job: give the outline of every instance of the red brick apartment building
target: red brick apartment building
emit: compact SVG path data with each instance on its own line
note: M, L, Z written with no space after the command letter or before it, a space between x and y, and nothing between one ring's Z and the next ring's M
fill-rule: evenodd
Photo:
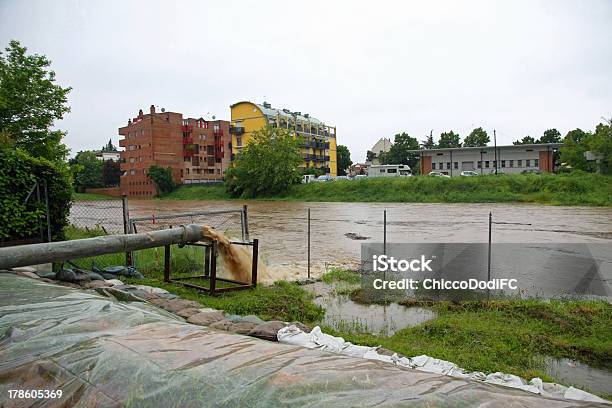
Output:
M156 194L156 187L147 175L149 168L153 165L172 169L174 180L180 184L202 183L221 180L230 162L231 148L226 146L229 134L229 122L221 120L208 121L203 119L186 118L180 113L162 111L157 113L155 107L151 105L149 115L140 110L138 116L129 120L127 126L119 128L119 134L125 138L119 140L119 146L125 148L120 153L122 174L120 183L121 193L130 196L152 196Z

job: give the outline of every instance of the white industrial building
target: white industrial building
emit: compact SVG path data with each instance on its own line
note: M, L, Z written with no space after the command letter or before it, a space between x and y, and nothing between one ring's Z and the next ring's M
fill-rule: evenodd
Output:
M548 143L546 144L534 144L498 146L497 151L493 146L477 147L449 148L414 150L420 157L420 166L421 174L427 174L432 171L436 171L453 176L458 176L463 171L475 171L481 174L495 173L495 168L497 163L498 173L520 173L526 170L533 170L537 169L543 172L554 172L553 152L563 145L562 143Z

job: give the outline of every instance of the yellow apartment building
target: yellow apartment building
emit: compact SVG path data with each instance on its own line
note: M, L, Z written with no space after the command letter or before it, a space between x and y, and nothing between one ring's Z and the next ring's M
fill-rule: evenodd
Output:
M275 109L268 103L259 104L243 101L231 105L231 119L230 126L232 159L250 140L252 133L268 126L286 129L300 139L301 153L304 160L302 168L316 168L333 177L337 176L336 141L336 126L330 126L308 114L303 114L299 112L293 112L287 109Z

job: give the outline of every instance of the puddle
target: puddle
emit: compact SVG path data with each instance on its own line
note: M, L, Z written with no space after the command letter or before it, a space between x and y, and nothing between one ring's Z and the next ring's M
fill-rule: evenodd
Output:
M568 359L561 359L550 357L545 357L545 372L557 381L566 385L572 385L578 388L584 389L592 392L604 394L612 394L612 371L594 368L580 362Z
M315 284L305 285L304 288L317 296L313 302L327 309L322 323L340 331L346 332L379 334L388 336L404 328L415 326L436 317L436 313L426 308L410 307L410 308L394 303L388 305L360 304L351 300L348 295L337 293L337 290L344 290L354 287L347 284L328 285L322 282L316 282Z

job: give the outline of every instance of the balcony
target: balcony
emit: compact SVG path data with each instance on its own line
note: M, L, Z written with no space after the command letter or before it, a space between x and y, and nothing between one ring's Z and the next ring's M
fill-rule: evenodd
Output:
M230 134L239 135L243 134L245 130L244 131L244 127L237 127L233 126L229 128L229 132Z
M122 147L126 147L126 139L123 139L119 140L119 146Z
M193 137L184 137L183 140L183 145L187 145L195 143L194 142L194 141Z

